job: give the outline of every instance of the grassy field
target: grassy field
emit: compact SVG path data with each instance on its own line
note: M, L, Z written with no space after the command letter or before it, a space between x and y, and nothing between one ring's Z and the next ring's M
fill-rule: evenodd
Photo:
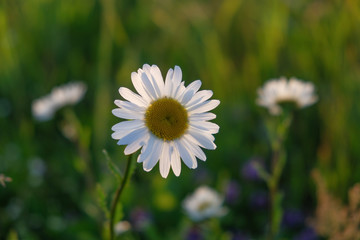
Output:
M197 79L203 80L201 89L211 89L221 104L213 111L218 117L213 121L220 126L220 132L215 135L216 151L205 151L208 158L207 162L199 162L198 169L190 170L184 164L179 178L170 173L166 180L161 177L157 167L148 173L138 163L122 197L117 220L128 220L132 226L122 239L264 239L268 228L268 190L263 180L250 180L244 174L244 167L250 159L261 159L267 167L272 154L265 123L271 117L265 109L256 105L257 91L267 79L292 76L314 83L319 100L315 105L295 112L285 145L287 160L278 188L285 194L282 206L285 212L280 231L280 239L295 239L307 229L314 227L306 219L312 219L320 205L316 195L317 191L311 173L315 168L320 172L330 193L345 204L348 200L348 190L360 180L360 108L357 103L360 90L360 2L356 0L301 1L285 0L242 0L204 1L141 0L131 1L99 0L0 0L0 172L13 179L4 187L0 186L0 239L106 239L106 216L100 205L109 205L118 183L108 166L106 151L114 164L123 170L125 165L124 147L111 138L111 127L120 120L110 113L116 107L112 102L120 97L117 90L122 86L134 90L129 76L145 63L156 64L165 76L168 69L177 65L181 67L186 85ZM59 110L52 120L44 122L35 121L30 108L33 101L51 92L52 88L73 81L83 81L88 87L83 101ZM208 185L225 196L225 205L229 211L224 217L212 219L204 223L192 223L182 209L182 200L201 185ZM74 127L76 134L75 138L68 138L64 132L66 126ZM285 216L298 214L300 221L289 225Z

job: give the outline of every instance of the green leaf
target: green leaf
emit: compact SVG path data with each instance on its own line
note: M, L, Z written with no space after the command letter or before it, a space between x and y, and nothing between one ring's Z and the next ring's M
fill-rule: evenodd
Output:
M123 178L123 175L119 168L116 165L112 160L109 155L107 151L104 149L103 148L103 153L105 156L107 160L108 166L112 173L117 179L120 183Z
M100 183L99 182L96 186L96 190L97 196L99 198L97 198L99 205L103 211L107 219L109 219L110 214L109 210L107 206L106 196L105 192Z

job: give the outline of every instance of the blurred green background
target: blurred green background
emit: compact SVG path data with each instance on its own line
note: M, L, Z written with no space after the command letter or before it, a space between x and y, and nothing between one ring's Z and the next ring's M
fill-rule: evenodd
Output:
M115 99L120 99L117 88L124 86L133 89L129 75L146 63L158 65L164 74L175 65L181 66L186 85L197 78L203 81L202 89L212 89L216 98L222 100L220 105L214 112L219 116L215 121L220 127L220 133L215 136L218 148L214 151L207 151L208 162L200 162L197 170L189 170L183 165L181 176L177 178L171 173L167 179L162 179L156 166L150 173L145 173L139 163L122 200L123 219L131 220L135 209L145 210L151 215L147 232L135 231L128 239L184 239L189 225L181 207L181 201L199 185L208 185L225 194L228 182L235 182L240 193L235 203L229 205L230 213L221 220L221 229L231 237L237 232L243 232L255 238L261 237L265 230L267 210L252 210L248 208L253 192L266 192L266 186L260 181L251 182L242 177L242 165L255 156L268 161L271 154L263 119L268 117L267 111L255 104L256 91L266 80L283 76L294 77L315 83L319 100L317 104L296 113L287 142L288 160L281 183L285 195L284 208L297 208L306 216L311 216L316 205L315 190L309 172L314 168L320 169L333 193L345 201L348 188L360 180L360 108L357 101L360 91L360 1L356 0L277 0L213 0L209 1L139 0L120 1L112 0L0 0L0 171L14 180L4 188L0 186L0 240L17 235L21 239L100 239L102 235L102 223L105 218L98 205L95 183L100 183L107 197L115 190L117 183L107 165L102 149L106 149L113 161L122 169L125 161L123 150L111 137L111 126L120 121L110 113ZM53 87L74 80L84 81L88 87L85 97L79 104L58 112L53 120L38 123L31 115L31 101L49 93ZM75 143L64 136L62 128L69 116L78 120L79 139ZM299 229L284 230L285 237L295 235Z

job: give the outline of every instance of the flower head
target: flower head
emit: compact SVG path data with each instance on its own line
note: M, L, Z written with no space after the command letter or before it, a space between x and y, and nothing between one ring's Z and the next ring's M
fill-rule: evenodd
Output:
M279 104L283 103L288 102L294 103L298 108L303 108L311 105L317 101L317 97L314 92L314 85L309 82L304 82L295 78L291 78L288 80L283 77L279 79L272 79L267 82L263 87L258 89L258 95L257 104L264 107L268 108L269 112L273 115L278 115L282 113L282 109Z
M239 184L235 181L232 180L227 183L225 190L225 202L230 203L228 204L233 204L237 203L241 192L241 188Z
M127 145L124 152L127 155L134 153L141 148L141 152L138 157L137 161L143 164L143 170L150 171L159 162L160 172L162 177L167 178L171 166L175 175L179 176L181 169L181 159L189 168L194 169L198 166L196 158L205 161L206 156L200 147L207 149L215 149L214 138L212 134L217 133L219 129L218 125L208 122L216 117L216 115L208 112L218 106L219 100L208 100L213 95L212 91L206 90L198 91L201 85L201 81L197 80L185 87L182 81L182 73L180 67L176 66L167 72L165 83L158 66L145 64L143 68L131 74L132 82L138 94L122 86L119 90L120 95L128 101L115 100L115 104L119 107L111 111L115 116L129 120L120 122L112 127L113 132L112 137L117 140L119 145Z
M317 234L314 229L310 227L306 227L306 228L299 233L299 234L294 237L295 240L317 240L320 238L317 235Z
M256 181L261 179L260 174L259 176L259 171L257 168L257 166L262 167L264 167L264 164L263 159L262 159L258 157L253 157L243 164L241 171L242 177L247 180L252 181Z
M34 100L32 104L32 111L33 115L37 120L42 121L46 121L52 118L55 112L59 109L67 105L74 104L80 101L83 97L86 91L86 85L81 82L73 82L60 86L54 88L51 93L41 98Z
M200 221L208 218L215 217L220 217L226 214L227 209L222 206L224 198L217 193L217 192L210 188L206 186L201 186L191 195L186 198L183 202L183 207L190 218L195 221Z
M130 230L131 228L131 224L127 221L121 221L117 223L116 224L114 228L115 232L116 235L120 235Z
M203 240L204 238L203 234L204 235L199 227L194 226L192 227L187 231L185 239L188 240Z
M131 212L131 224L135 230L140 231L144 230L147 226L151 224L153 218L151 213L145 209L138 207Z
M286 209L284 213L282 221L285 226L291 228L295 228L300 226L303 225L305 218L305 217L302 211L298 209Z

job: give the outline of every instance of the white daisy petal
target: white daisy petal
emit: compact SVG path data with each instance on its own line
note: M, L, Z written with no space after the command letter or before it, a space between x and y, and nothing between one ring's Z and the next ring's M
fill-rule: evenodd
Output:
M171 159L171 154L172 154L170 150L170 144L164 144L163 147L162 154L161 154L159 162L160 166L160 172L162 177L165 178L167 177L170 169Z
M144 114L140 112L137 112L124 109L117 108L112 110L113 115L114 115L120 118L129 119L143 119L144 115L143 117Z
M219 129L219 126L216 124L211 122L203 121L192 121L191 124L191 126L203 131L208 131L212 134L214 134L218 133Z
M119 93L126 101L116 99L115 103L119 108L112 110L114 115L125 120L114 125L112 137L117 140L119 145L126 145L124 152L127 156L141 150L136 162L143 163L144 171L151 171L158 162L161 176L167 178L171 167L175 175L179 176L181 172L181 159L188 167L193 169L197 167L197 158L206 161L206 155L200 147L208 149L216 149L213 135L219 131L219 126L208 121L217 118L215 114L208 112L219 104L219 100L209 100L213 93L206 90L199 91L201 84L200 80L195 81L185 87L180 67L176 66L168 71L164 82L160 69L155 65L144 64L138 71L131 74L132 81L137 93L123 87L119 88ZM307 94L303 98L311 98Z
M150 171L157 163L160 157L161 152L162 154L163 145L164 147L164 142L163 142L159 140L155 141L153 150L149 156L144 162L143 165L143 169L146 171Z
M145 145L149 138L149 136L150 135L146 134L140 137L135 141L131 143L126 147L124 151L125 155L128 155L133 153L140 149L141 147Z
M111 136L113 139L118 140L122 138L127 135L133 131L135 130L133 129L125 129L123 130L114 132Z
M184 105L186 105L192 98L199 89L200 88L202 83L201 82L200 80L195 80L197 81L192 82L186 89L183 94L183 96L181 102Z
M156 65L152 65L151 68L151 74L159 89L160 93L159 97L160 96L161 97L163 96L163 92L165 87L164 85L164 81L160 70Z
M206 156L205 154L199 146L194 142L192 137L188 134L183 136L186 143L186 147L192 151L196 157L203 161L206 161Z
M192 121L205 121L212 120L216 118L216 115L212 113L208 112L206 113L200 113L192 114L189 116L189 120Z
M112 134L112 138L118 140L119 140L126 136L132 132L138 129L144 128L144 125L131 125L133 126L129 126L129 128L123 128L116 131Z
M190 150L186 148L185 143L184 145L183 140L180 139L175 141L176 146L179 151L181 157L185 164L186 165L191 169L195 168L197 167L197 163L196 160L193 155L190 151Z
M138 162L140 163L145 161L150 155L154 146L156 139L152 134L150 134L148 143L144 146L142 150L140 155L138 157Z
M174 144L175 143L171 143L170 145L171 159L171 167L175 175L175 176L179 176L181 171L181 163L180 156L177 149Z
M143 66L144 74L146 74L147 78L151 84L154 90L156 97L154 98L158 98L162 96L161 93L162 90L158 84L157 78L156 80L155 77L152 73L152 67L149 66L151 65L146 64ZM161 78L162 84L162 85L164 84L162 79ZM154 64L153 66L155 66Z
M198 92L194 95L194 96L186 105L187 108L189 108L197 104L199 104L206 101L207 100L213 95L213 92L210 90L203 90Z
M127 88L123 87L120 87L119 90L120 95L125 99L139 106L143 107L147 107L148 103L140 96L137 94L136 94Z
M122 108L126 110L140 112L145 112L145 108L143 107L141 107L131 102L119 100L115 100L114 103L121 108Z
M181 69L177 66L175 66L174 71L172 75L172 79L170 81L172 82L170 91L170 95L168 96L175 98L176 100L176 96L177 90L178 90L181 83L182 77L182 73Z
M182 79L182 72L180 67L176 66L175 65L174 72L172 80L174 86L177 87L180 83Z
M139 128L145 126L143 121L141 120L132 120L130 121L123 121L114 125L114 126L110 129L114 131L129 130Z
M173 69L169 69L166 76L164 90L164 95L167 96L171 96L172 88L172 83L173 73L174 73Z
M198 105L196 105L192 107L191 106L188 110L191 114L196 113L201 113L209 111L217 107L220 103L220 101L218 100L210 100L208 101L207 101Z
M147 103L150 103L152 99L151 98L145 90L143 85L142 80L139 74L140 73L132 72L131 77L132 82L136 90L143 98Z
M145 151L146 147L147 147L147 143L149 143L149 138L147 141L141 149L140 153L137 158L137 163L141 163L143 161L142 158L143 160L142 156Z
M147 74L144 71L141 76L142 82L144 85L144 87L146 91L153 101L154 100L158 98L158 96L156 90L153 85Z
M138 140L138 139L143 137L147 130L145 127L134 130L127 135L120 139L117 144L120 145L124 145L129 144Z
M179 86L175 89L173 96L173 98L179 100L181 95L183 94L186 88L185 89L184 82L181 82Z
M189 134L196 140L201 147L208 149L216 149L216 145L214 144L212 135L205 133L202 132L193 128L190 128L189 130Z

